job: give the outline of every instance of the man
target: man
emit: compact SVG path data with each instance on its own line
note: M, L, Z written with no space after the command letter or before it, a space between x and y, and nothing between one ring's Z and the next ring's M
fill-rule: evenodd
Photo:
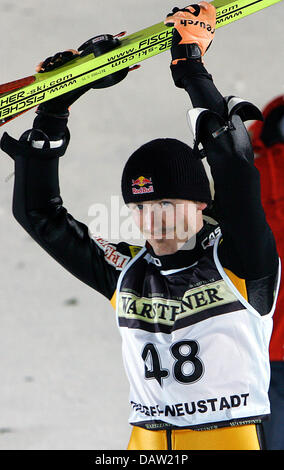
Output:
M260 172L261 184L261 200L269 224L274 234L280 259L284 259L284 130L284 95L280 95L271 100L264 108L262 113L264 118L263 122L255 121L249 128L255 156L255 165ZM269 394L271 405L271 418L264 422L265 439L269 450L284 450L284 314L284 293L283 286L281 283L274 318L274 325L270 345L271 378Z
M16 219L46 251L78 278L108 298L116 309L123 345L123 358L130 385L130 423L134 426L128 450L259 449L263 447L260 434L262 421L269 413L268 387L269 381L268 347L279 281L279 263L273 235L266 221L260 201L259 175L253 164L252 148L242 120L262 117L257 109L248 103L234 98L223 99L203 65L203 57L213 39L215 30L215 8L205 2L180 10L175 8L165 22L175 26L171 68L175 85L188 91L194 108L188 113L195 137L194 149L174 139L157 139L136 150L126 163L122 177L122 193L125 201L133 210L135 219L147 239L145 247L134 247L123 242L115 245L90 237L86 226L74 220L62 205L58 179L58 160L65 152L69 138L67 127L68 107L79 95L69 95L40 106L32 130L25 133L18 142L4 133L1 148L15 159L15 180L13 210ZM215 200L212 206L209 184L201 159L206 154L215 185ZM59 54L39 65L43 70L63 60L66 55ZM212 225L201 216L205 209L216 218L220 226Z

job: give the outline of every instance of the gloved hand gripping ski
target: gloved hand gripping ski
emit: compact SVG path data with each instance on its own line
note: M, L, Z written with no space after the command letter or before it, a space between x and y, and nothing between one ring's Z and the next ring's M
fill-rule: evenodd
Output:
M45 150L45 154L52 157L53 153L52 149L57 147L57 155L63 156L70 140L70 134L67 127L70 106L89 90L94 89L106 88L115 85L124 79L128 75L129 68L126 68L80 88L43 103L38 107L36 112L38 116L34 119L33 129L27 131L21 136L19 145L26 143L36 149L41 149ZM109 51L117 47L120 43L119 39L111 35L99 35L87 41L76 50L71 49L63 52L59 52L54 55L47 58L36 67L37 73L49 72L71 61L78 56L84 56L93 53L96 57ZM2 140L2 144L8 153L12 144L15 144L14 140L5 132ZM62 148L58 152L58 147ZM21 152L25 151L22 147Z
M172 52L173 64L176 64L180 60L184 60L188 58L197 59L201 59L209 48L215 35L216 17L216 10L214 6L206 2L201 2L198 4L190 5L187 7L182 9L174 8L172 13L168 14L164 23L168 26L174 26L173 40L172 45Z
M37 66L36 71L40 73L49 72L57 68L62 66L78 57L78 56L83 57L92 53L97 57L114 49L120 45L120 40L116 37L108 34L96 36L87 41L78 48L78 51L71 49L63 52L59 52L54 55L46 59ZM84 94L91 89L98 89L110 87L122 81L128 74L130 68L126 68L121 70L73 91L49 101L41 104L38 108L38 113L41 112L59 117L68 117L69 113L68 108Z

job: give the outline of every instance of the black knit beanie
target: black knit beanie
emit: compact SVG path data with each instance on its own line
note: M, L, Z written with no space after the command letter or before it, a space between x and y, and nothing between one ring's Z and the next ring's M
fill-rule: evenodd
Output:
M167 198L176 199L180 199L203 202L211 204L211 195L209 181L207 177L206 172L201 160L197 158L193 151L187 144L175 139L164 138L154 140L143 145L131 155L124 168L121 183L123 199L126 204Z

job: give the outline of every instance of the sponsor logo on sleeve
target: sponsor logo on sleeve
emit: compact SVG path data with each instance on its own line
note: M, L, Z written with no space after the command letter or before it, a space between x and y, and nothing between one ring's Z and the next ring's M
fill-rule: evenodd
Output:
M108 263L109 264L113 266L118 270L122 270L126 265L130 259L130 257L122 254L116 250L116 247L107 241L102 238L98 236L94 236L93 239L100 249L104 250L105 259Z

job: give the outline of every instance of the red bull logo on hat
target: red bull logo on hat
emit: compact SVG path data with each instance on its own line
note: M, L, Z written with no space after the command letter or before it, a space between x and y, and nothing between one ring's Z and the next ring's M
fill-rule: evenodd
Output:
M154 192L154 186L153 188L152 178L147 178L143 176L140 176L140 177L134 180L132 180L132 193L135 194L139 194L150 193Z

